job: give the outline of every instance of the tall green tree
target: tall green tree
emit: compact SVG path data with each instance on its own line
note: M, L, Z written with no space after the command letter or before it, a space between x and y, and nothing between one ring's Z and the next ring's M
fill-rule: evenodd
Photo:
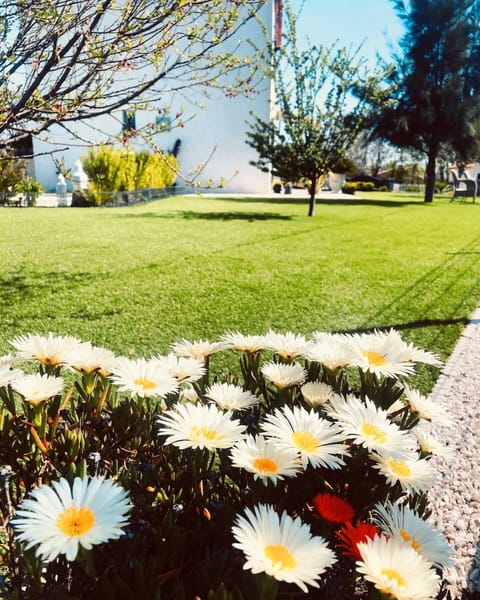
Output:
M247 142L257 153L259 158L251 163L265 172L270 172L286 180L307 179L310 185L309 216L315 215L316 189L320 178L334 168L335 164L344 159L349 147L354 141L366 122L369 114L369 102L380 101L379 81L380 73L368 72L365 60L358 56L358 51L351 51L336 44L329 47L309 44L304 50L299 47L296 24L296 16L289 2L285 6L285 25L282 45L273 51L272 66L275 88L275 108L271 111L280 117L266 122L254 114L247 133Z
M480 115L480 4L477 0L411 0L407 3L402 0L393 0L396 11L405 26L405 33L399 43L402 55L395 57L397 65L389 81L391 85L391 103L381 111L374 128L375 135L389 141L398 147L421 151L426 158L426 177L425 202L433 202L437 158L442 150L449 149L461 160L472 159L478 150L478 123Z
M70 123L108 114L124 106L132 110L147 107L149 102L169 102L169 95L176 92L184 94L193 88L223 86L239 91L252 90L256 62L245 60L245 48L238 49L239 30L245 22L253 18L262 4L262 0L165 0L153 2L149 0L0 0L0 149L16 143L20 145L30 135L37 136L56 123L68 128Z

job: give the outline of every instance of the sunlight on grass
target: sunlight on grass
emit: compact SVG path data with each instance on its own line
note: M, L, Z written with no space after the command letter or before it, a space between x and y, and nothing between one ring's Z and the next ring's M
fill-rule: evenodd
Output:
M315 219L306 217L306 199L280 197L271 199L176 197L141 206L113 209L0 209L0 233L2 257L0 292L2 310L1 351L9 351L8 339L23 332L73 334L123 354L145 354L167 351L170 344L182 338L216 337L228 330L240 330L245 333L265 333L270 327L281 332L292 330L308 334L315 330L356 331L395 326L405 338L446 358L480 297L480 206L465 202L449 204L447 198L436 199L432 205L425 205L417 195L363 194L364 199L319 200ZM429 389L437 371L425 374L421 386Z

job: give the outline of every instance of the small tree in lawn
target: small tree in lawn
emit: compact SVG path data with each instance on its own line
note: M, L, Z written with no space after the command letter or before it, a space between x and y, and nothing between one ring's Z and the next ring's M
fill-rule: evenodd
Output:
M259 159L250 163L260 169L287 180L307 179L310 184L309 216L315 215L315 204L316 188L320 178L325 175L342 159L366 123L369 111L367 99L371 102L377 94L379 78L376 74L368 74L364 60L358 57L358 51L352 52L335 44L329 47L311 45L303 51L298 47L295 14L288 2L285 7L286 19L283 45L275 50L272 61L276 93L276 104L281 117L277 120L265 121L254 115L247 137L247 143L258 152Z

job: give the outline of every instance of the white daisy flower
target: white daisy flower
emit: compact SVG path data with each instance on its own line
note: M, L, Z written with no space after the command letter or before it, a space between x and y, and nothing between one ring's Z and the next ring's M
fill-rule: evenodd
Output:
M336 469L345 464L341 457L343 455L348 455L348 449L344 443L345 437L340 428L326 420L320 418L318 414L312 409L308 411L301 407L290 408L286 406L281 409L275 409L274 413L266 415L265 419L261 426L262 430L267 437L274 439L278 446L296 451L300 456L304 469L310 463L314 468L321 467Z
M52 487L43 485L33 490L29 498L23 501L11 522L18 535L19 542L27 542L27 549L37 546L36 555L47 561L51 561L63 553L70 562L76 559L80 546L89 551L93 546L119 537L123 533L121 528L127 524L127 513L129 509L129 503L126 491L111 480L105 480L101 477L95 477L90 480L86 477L82 479L76 477L72 487L65 478L52 483Z
M233 465L238 468L242 468L254 474L254 479L262 479L266 485L268 479L274 484L286 477L294 477L303 468L296 451L282 447L270 440L268 440L261 436L254 437L249 435L232 447L230 455Z
M392 403L386 410L387 413L390 419L395 422L401 422L404 415L408 410L406 405L400 398Z
M410 355L409 360L415 363L422 363L431 365L437 367L442 367L444 363L437 354L421 349L417 348L411 343L407 343L406 346L408 350Z
M345 334L338 333L334 333L323 331L317 330L312 332L312 340L319 343L330 342L334 343L337 341L347 341L348 343L349 336Z
M12 369L10 363L0 364L0 387L6 387L16 378L22 375L24 373L19 369Z
M357 547L362 559L356 562L356 570L362 574L366 580L372 582L379 591L387 597L398 600L430 600L436 597L439 587L439 578L429 563L410 547L397 539L388 539L382 536L376 536L372 539L368 539L364 542L358 542Z
M261 371L265 377L273 383L277 388L282 389L295 386L304 382L308 372L299 364L284 364L271 361L262 366Z
M250 392L244 390L239 386L224 382L219 383L215 383L206 389L205 396L216 403L221 410L229 410L233 411L238 410L244 410L259 403L258 398Z
M177 356L171 352L169 355L155 357L152 361L158 361L160 368L168 373L179 382L195 382L202 378L206 371L203 361L196 358L190 357Z
M269 330L265 336L265 341L266 347L274 351L278 355L287 360L291 360L304 355L308 348L309 344L304 336L300 334L296 334L292 332L288 332L284 334L277 333L271 330Z
M214 404L208 406L188 403L189 404L176 404L174 408L168 411L158 418L158 422L161 426L157 433L167 436L164 444L172 444L182 449L195 448L212 450L218 448L229 448L242 439L246 427L237 420L231 419L232 413L219 410Z
M245 555L247 560L243 568L251 570L253 574L264 572L278 580L296 584L303 592L308 593L307 585L319 587L317 581L321 574L336 561L334 552L328 548L326 541L321 536L312 536L309 526L301 521L299 517L293 519L285 511L280 517L275 511L273 507L268 505L258 505L252 510L246 508L245 517L241 516L237 517L232 531L236 541L233 546L241 550Z
M317 331L313 333L313 343L311 343L305 355L308 360L319 363L331 370L334 370L346 367L352 361L353 353L351 342L347 336L339 334L334 334Z
M191 342L184 339L180 342L176 342L171 346L173 353L179 356L195 358L204 363L206 359L213 354L223 350L227 347L224 342L210 342L202 339Z
M56 377L45 374L34 373L36 374L23 374L19 376L11 383L11 387L17 392L24 397L25 401L35 406L57 395L62 393L64 386L64 381L62 377Z
M390 538L402 540L408 544L428 562L442 569L452 564L451 556L452 550L442 535L416 513L407 506L397 505L388 502L384 505L376 504L372 516L372 521L381 528L383 532Z
M394 377L409 375L414 372L414 364L410 361L411 353L406 345L401 339L397 332L391 330L385 333L378 331L372 334L357 334L351 337L351 341L354 354L350 364L358 367L364 371L369 371L379 376Z
M76 338L71 336L55 336L51 333L46 337L41 335L29 334L16 337L10 343L14 346L17 351L17 357L22 360L35 360L45 365L52 365L56 366L61 365L65 362L65 354L75 346L82 342Z
M64 363L79 372L88 373L109 371L113 366L116 360L115 354L112 351L102 347L93 346L90 341L75 344L64 353Z
M448 461L450 461L454 459L456 455L456 451L451 447L443 445L435 435L430 432L423 430L416 426L412 431L416 438L421 452L425 454L438 456Z
M17 357L12 354L8 354L0 356L0 367L4 366L8 366L11 367L18 362L19 362Z
M200 399L198 394L193 386L187 383L188 384L183 384L180 390L179 398L179 402L187 402L196 403Z
M411 411L419 418L433 423L437 425L443 425L448 426L452 424L452 419L446 407L421 394L418 390L413 389L406 385L404 387L404 393L406 401Z
M245 335L239 332L229 332L221 336L221 341L225 344L225 348L233 349L242 352L254 353L258 352L266 347L265 338L264 336L256 335Z
M389 419L387 412L377 407L374 402L367 398L364 403L359 399L353 396L349 396L345 399L339 396L331 399L325 407L327 414L336 420L347 437L370 451L375 451L399 457L410 456L416 447L416 440L406 431L400 430L398 426Z
M411 458L397 458L373 453L370 455L371 459L377 463L373 465L387 480L392 487L398 482L404 491L410 494L420 493L429 489L434 483L436 474L430 462L424 459Z
M407 342L403 341L399 333L392 328L387 334L393 341L395 338L399 345L404 347L407 358L410 362L417 363L419 362L436 367L442 367L443 363L438 355L432 352L415 347L412 342Z
M167 394L178 391L178 384L177 380L160 367L157 361L154 360L148 361L142 358L138 359L130 359L122 357L117 359L116 363L112 368L112 375L109 377L121 392L129 392L137 395L142 398L158 396L164 398Z
M301 387L301 391L304 401L313 408L323 405L331 398L336 396L334 389L329 385L319 381L307 382Z

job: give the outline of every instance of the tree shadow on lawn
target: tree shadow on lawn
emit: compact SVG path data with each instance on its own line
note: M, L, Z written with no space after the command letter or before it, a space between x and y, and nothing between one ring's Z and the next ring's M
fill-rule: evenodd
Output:
M339 206L343 205L348 206L378 206L390 208L399 208L410 205L430 205L422 200L407 199L403 200L373 199L365 199L353 196L351 197L333 198L317 197L316 202L317 206L326 205ZM269 197L241 197L237 196L233 197L219 195L217 199L224 201L246 203L259 203L282 204L304 205L308 206L309 197L293 197L289 196Z
M364 326L348 329L340 329L332 331L332 333L347 334L366 333L370 333L374 331L389 331L390 329L399 330L406 330L429 327L447 326L461 324L465 326L472 321L466 317L457 317L459 318L435 319L421 319L408 322L396 323L365 327Z
M87 282L90 282L97 277L94 274L86 272L71 273L59 272L47 272L38 274L32 273L25 274L21 271L13 274L2 275L0 282L0 304L7 305L26 297L32 296L33 291L37 294L42 290L52 291L59 284L63 287L69 287L73 284L83 285Z
M245 212L207 212L185 211L167 213L154 213L150 212L135 214L129 214L117 215L121 218L158 218L162 219L175 218L182 218L186 220L206 220L229 221L239 220L253 222L257 221L276 220L288 221L293 219L290 215L282 215L277 213Z

